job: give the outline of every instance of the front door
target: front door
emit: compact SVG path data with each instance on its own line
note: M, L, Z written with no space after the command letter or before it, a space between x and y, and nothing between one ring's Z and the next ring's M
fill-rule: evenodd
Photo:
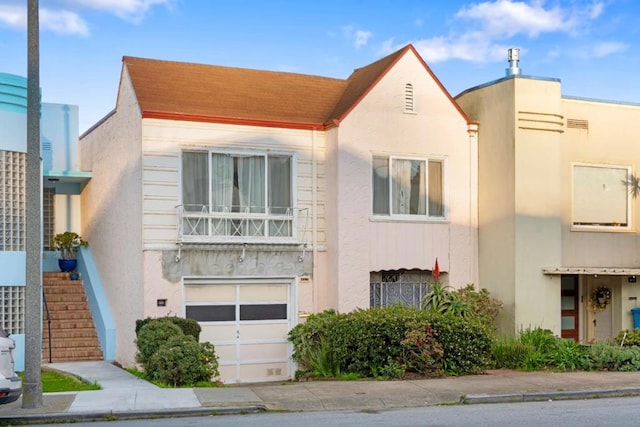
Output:
M577 342L579 339L579 295L578 276L574 275L561 276L561 337L565 339L572 339Z
M606 288L610 290L612 295L613 283L611 276L600 276L596 277L587 277L587 291L585 296L587 321L587 342L607 341L613 337L613 311L612 307L613 299L613 294L604 309L595 310L592 303L594 296L594 291L599 288Z

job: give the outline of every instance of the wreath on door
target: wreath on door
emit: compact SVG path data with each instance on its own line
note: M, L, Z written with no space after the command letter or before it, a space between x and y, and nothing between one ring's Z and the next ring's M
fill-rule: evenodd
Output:
M596 312L601 312L605 310L611 299L611 290L605 286L601 286L594 289L591 293L590 299L589 301L592 309Z

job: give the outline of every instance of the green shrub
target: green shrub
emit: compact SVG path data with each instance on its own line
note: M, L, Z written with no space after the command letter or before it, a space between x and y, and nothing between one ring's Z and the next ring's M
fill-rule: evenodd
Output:
M336 375L355 374L367 377L399 372L398 367L434 375L441 372L458 375L479 372L486 366L490 353L491 335L488 329L479 323L453 315L442 315L403 306L396 306L388 308L373 308L344 314L328 311L309 317L305 323L297 325L289 334L289 340L293 343L294 351L293 356L303 373L310 372L316 375ZM427 340L418 342L421 337Z
M456 291L460 296L460 300L467 304L473 316L482 323L488 326L494 331L497 329L496 320L503 306L502 302L490 296L489 291L485 288L476 291L473 284L468 284L467 286Z
M620 331L618 335L614 339L617 344L622 345L626 347L636 346L640 346L640 329L634 329L630 330L626 329Z
M612 345L608 343L596 343L590 347L590 354L592 361L592 367L597 370L616 371L640 371L640 347L638 346L620 348L618 345Z
M201 327L197 321L193 319L188 319L175 316L165 316L167 317L156 318L152 318L148 317L144 319L136 320L136 326L135 331L137 336L141 328L148 323L153 320L166 320L171 322L181 328L182 332L186 335L190 335L194 337L199 342L199 336L201 332Z
M554 347L549 353L547 358L548 364L552 367L565 371L586 370L590 369L592 361L587 348L572 340L561 339L557 339Z
M433 328L430 325L423 322L415 321L410 321L407 325L404 339L401 342L401 362L405 366L406 370L431 375L440 375L442 370L443 354L442 345L435 340Z
M522 330L521 328L519 335L519 339L523 344L532 346L535 350L539 351L543 354L547 354L555 348L558 338L554 336L552 331L547 329L542 329L538 327L533 329L529 327L529 328Z
M443 369L446 374L457 375L476 373L480 372L488 366L491 353L491 333L485 326L475 322L471 322L454 315L433 315L428 318L428 322L433 329L436 340L442 345L443 354Z
M199 382L210 381L214 377L219 376L217 359L213 345L209 343L199 344L193 336L180 334L170 337L150 358L148 364L149 369L147 373L152 379L175 387L187 385L192 386Z
M536 350L531 346L523 343L518 339L509 337L507 338L499 338L494 341L492 345L492 360L494 368L499 369L518 369L522 368L529 354Z
M138 332L136 342L138 351L136 355L136 361L141 364L145 372L150 372L149 365L149 360L160 348L164 344L171 338L175 336L180 336L184 335L181 329L176 325L170 321L164 320L154 320L148 322L142 326Z

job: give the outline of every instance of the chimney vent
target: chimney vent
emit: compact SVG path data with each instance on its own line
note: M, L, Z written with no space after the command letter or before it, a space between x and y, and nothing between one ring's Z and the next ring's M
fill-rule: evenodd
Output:
M508 51L508 61L510 65L506 70L506 75L507 77L515 75L520 75L522 70L518 67L519 59L519 54L520 48L509 48Z

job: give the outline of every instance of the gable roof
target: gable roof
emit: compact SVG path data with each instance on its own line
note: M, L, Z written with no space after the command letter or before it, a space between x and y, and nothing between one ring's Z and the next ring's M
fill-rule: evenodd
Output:
M413 51L466 120L466 116L429 69L411 45L407 46L371 64L355 70L347 80L292 73L268 71L140 58L125 56L122 61L130 77L143 117L225 123L248 124L289 128L322 129L339 123L406 52Z

